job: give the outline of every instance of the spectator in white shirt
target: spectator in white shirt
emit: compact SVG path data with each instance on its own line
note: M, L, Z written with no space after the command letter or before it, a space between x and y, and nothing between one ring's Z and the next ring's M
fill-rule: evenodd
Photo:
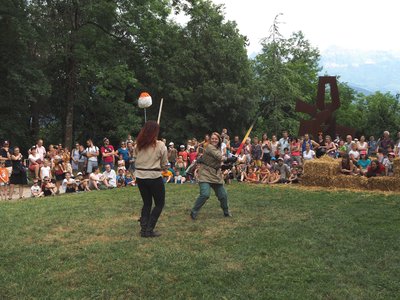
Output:
M108 183L109 187L115 188L116 187L117 187L116 177L116 173L115 170L112 169L110 164L106 164L105 166L105 170L103 173L104 176Z

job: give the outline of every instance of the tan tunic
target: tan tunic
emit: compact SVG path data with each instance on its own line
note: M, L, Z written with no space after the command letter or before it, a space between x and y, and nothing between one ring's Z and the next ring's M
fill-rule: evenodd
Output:
M153 179L161 177L161 170L166 166L168 162L167 157L167 149L165 145L162 141L157 141L155 147L150 146L145 149L140 150L136 149L135 168L144 169L147 170L141 170L135 169L135 177L143 179ZM158 170L151 170L153 169L160 169Z
M202 158L205 163L201 163L199 169L199 182L213 183L218 184L223 184L224 182L221 170L222 155L221 150L212 145L210 145L206 148Z

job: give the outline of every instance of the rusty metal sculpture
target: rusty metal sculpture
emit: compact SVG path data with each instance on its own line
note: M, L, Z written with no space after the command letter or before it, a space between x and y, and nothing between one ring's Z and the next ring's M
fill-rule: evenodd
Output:
M336 77L332 76L321 76L319 78L316 105L309 104L299 99L296 102L296 112L300 112L305 113L311 116L311 120L300 120L299 136L309 133L316 137L319 132L331 135L333 139L337 135L344 136L349 134L354 136L355 131L353 128L337 125L336 122L335 111L341 106ZM329 84L330 90L331 102L326 104L325 100L326 84Z

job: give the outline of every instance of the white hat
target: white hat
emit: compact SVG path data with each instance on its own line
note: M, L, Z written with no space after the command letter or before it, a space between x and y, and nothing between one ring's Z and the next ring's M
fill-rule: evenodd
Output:
M170 142L169 145L170 146L174 145L174 143L172 142Z
M82 172L78 172L77 175L78 176L83 175Z
M185 146L184 145L180 145L180 148L185 148Z

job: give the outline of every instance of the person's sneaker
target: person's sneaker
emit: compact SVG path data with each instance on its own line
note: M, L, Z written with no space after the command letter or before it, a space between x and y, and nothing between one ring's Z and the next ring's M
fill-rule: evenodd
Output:
M161 236L161 233L160 233L156 231L147 231L143 233L143 232L140 233L141 237L148 238L158 237Z
M232 214L229 212L225 213L224 212L224 217L232 217Z
M196 220L196 217L192 211L190 214L190 216L192 220Z

